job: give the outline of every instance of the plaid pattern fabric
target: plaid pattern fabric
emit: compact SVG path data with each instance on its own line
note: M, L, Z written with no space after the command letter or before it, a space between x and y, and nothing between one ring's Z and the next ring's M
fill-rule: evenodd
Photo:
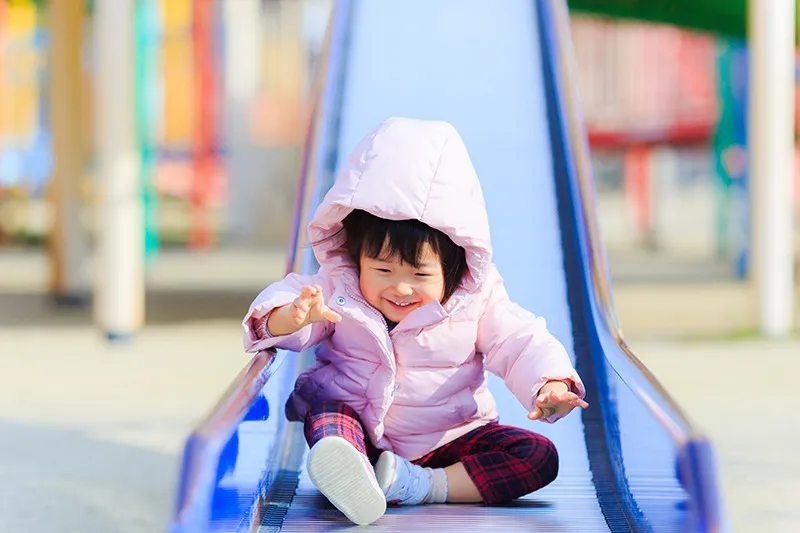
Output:
M475 484L485 503L490 504L506 503L540 489L553 481L558 473L559 464L557 451L553 443L546 437L524 429L491 423L474 430L459 438L433 451L414 462L424 467L441 468L462 462L469 476Z
M365 435L363 427L355 410L343 402L330 401L321 403L310 410L306 416L304 426L304 432L307 443L311 447L325 436L337 436L345 439L353 445L358 451L367 456L372 464L376 463L381 453Z
M484 503L491 504L506 503L535 491L551 483L557 476L559 464L558 455L553 443L546 437L524 429L495 423L491 423L474 430L457 439L438 448L414 462L422 467L442 468L461 462L483 498ZM356 449L365 454L374 466L381 453L365 435L363 427L355 410L342 402L323 402L311 410L305 418L304 432L309 448L325 436L337 436L348 440Z

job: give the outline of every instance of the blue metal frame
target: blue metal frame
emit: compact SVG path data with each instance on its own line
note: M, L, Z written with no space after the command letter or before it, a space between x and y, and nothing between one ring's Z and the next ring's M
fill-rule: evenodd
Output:
M598 390L595 401L600 400L601 426L591 410L584 411L587 444L598 491L598 498L605 514L610 506L620 506L626 523L634 531L651 531L653 526L639 507L629 487L622 447L619 416L609 386L609 372L643 404L672 437L677 450L676 475L686 491L690 531L721 531L725 529L717 483L717 471L710 442L692 423L652 374L631 351L625 342L613 311L610 281L597 219L593 209L596 204L587 137L579 108L568 21L568 11L565 1L536 0L540 15L542 38L548 42L546 57L551 126L554 130L553 139L563 141L553 149L562 154L555 158L560 198L559 211L565 243L565 267L568 273L572 302L573 322L583 323L583 330L576 333L578 364L588 370ZM609 501L611 495L602 493L605 482L614 485L617 501ZM604 448L599 458L597 448Z
M542 43L545 89L551 135L556 192L569 304L575 345L576 369L583 378L587 389L586 399L592 408L581 413L585 429L585 440L598 501L611 532L651 532L650 526L631 494L624 470L616 405L610 399L609 383L603 358L603 350L593 326L589 280L584 275L588 272L581 200L578 193L574 159L566 123L568 119L560 93L558 75L559 61L559 42L555 31L554 14L549 2L538 1L539 15L539 32Z

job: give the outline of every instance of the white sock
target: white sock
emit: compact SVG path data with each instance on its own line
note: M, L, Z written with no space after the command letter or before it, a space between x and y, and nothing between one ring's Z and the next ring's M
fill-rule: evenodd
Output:
M425 468L425 471L430 475L430 488L428 493L422 503L446 503L448 495L448 482L446 473L443 467L434 469L430 468Z
M386 451L380 457L375 467L375 472L379 485L385 494L387 503L394 505L416 505L426 503L446 503L448 495L447 477L444 469L440 468L435 469L422 467L390 452Z

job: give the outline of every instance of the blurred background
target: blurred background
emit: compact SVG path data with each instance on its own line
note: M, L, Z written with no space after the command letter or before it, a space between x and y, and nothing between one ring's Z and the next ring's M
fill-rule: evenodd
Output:
M333 0L136 0L131 25L130 54L129 108L98 105L99 32L95 30L97 0L0 0L0 531L155 531L167 524L182 441L249 359L241 349L239 320L258 291L285 273L288 241L316 71ZM571 19L586 127L592 149L598 208L620 322L634 351L710 434L718 448L726 500L738 532L769 523L769 531L800 531L800 463L791 460L800 420L790 407L800 398L791 375L800 369L800 340L795 336L767 341L758 334L759 312L752 276L752 188L748 173L748 50L745 39L650 22L619 19L575 10ZM101 205L106 197L97 146L111 130L98 128L100 109L129 117L127 138L120 140L136 162L134 196L144 207L141 228L145 298L130 331L112 332L92 304L92 287L103 273L92 253L104 224ZM795 275L800 269L800 217L794 216ZM794 171L794 210L800 210L800 172ZM128 343L108 343L110 333L132 334ZM771 401L749 397L761 392L777 395Z

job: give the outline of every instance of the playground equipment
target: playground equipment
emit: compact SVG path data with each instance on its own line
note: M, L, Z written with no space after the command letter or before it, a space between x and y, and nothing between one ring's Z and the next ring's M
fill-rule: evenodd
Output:
M589 409L550 426L536 425L559 448L561 471L555 483L513 504L496 507L457 505L392 508L370 528L380 531L511 531L726 532L711 444L627 347L615 317L608 275L595 212L591 163L577 95L566 2L472 1L469 10L458 9L462 0L384 0L347 0L335 4L305 157L294 223L289 270L308 274L318 268L305 238L305 226L345 156L362 135L387 115L448 119L462 133L482 182L491 225L495 258L512 299L548 318L548 327L564 341L587 385ZM257 354L186 443L171 531L177 533L224 531L321 531L349 524L312 486L304 470L305 443L300 424L286 422L282 407L298 373L310 363L314 354L266 351ZM500 405L502 423L529 425L526 414L499 379L489 384ZM270 415L255 416L267 401ZM482 41L474 37L488 31L494 38ZM452 13L458 10L459 25L453 25Z

